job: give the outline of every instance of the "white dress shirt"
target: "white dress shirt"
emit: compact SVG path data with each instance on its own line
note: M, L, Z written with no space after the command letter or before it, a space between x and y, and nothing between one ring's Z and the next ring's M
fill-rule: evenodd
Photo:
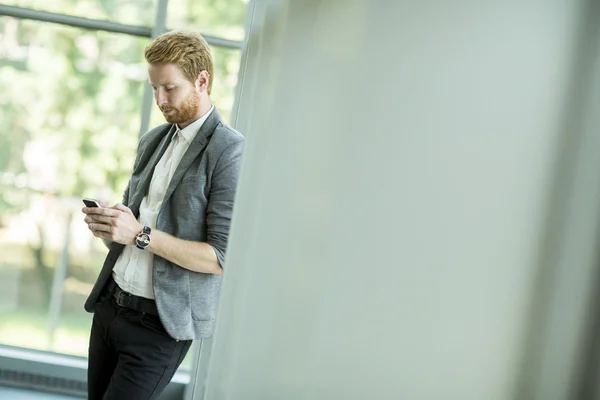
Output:
M158 215L161 208L166 191L176 169L185 153L203 124L214 109L214 106L202 117L183 129L178 129L165 152L155 167L147 195L142 199L138 221L142 224L151 228L155 228ZM113 268L113 278L121 289L134 295L151 299L155 298L152 284L153 254L148 251L139 249L134 245L126 245Z

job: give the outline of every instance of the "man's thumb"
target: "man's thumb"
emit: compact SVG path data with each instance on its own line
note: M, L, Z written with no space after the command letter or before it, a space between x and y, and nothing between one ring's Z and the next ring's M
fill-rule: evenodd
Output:
M112 208L120 211L132 214L131 210L127 207L120 203L116 203Z

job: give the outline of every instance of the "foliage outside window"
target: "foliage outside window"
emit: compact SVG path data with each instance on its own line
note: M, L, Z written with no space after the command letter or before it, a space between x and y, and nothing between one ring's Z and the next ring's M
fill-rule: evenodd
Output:
M80 211L82 197L100 198L110 203L118 201L130 175L138 141L144 85L148 85L143 50L149 39L0 16L0 119L4 128L0 132L0 343L5 344L86 356L91 315L83 311L83 303L101 267L107 250L87 230ZM131 1L124 0L52 1L22 0L7 3L16 6L140 25L152 25L157 0ZM240 0L228 0L226 9L209 1L184 3L169 2L168 14L176 7L184 7L185 13L208 22L199 32L210 34L210 24L217 26L213 36L240 38L246 3ZM239 50L212 47L216 65L213 100L226 119L230 117L240 57ZM165 122L153 106L151 126ZM172 29L193 27L171 24ZM178 8L174 15L182 15Z

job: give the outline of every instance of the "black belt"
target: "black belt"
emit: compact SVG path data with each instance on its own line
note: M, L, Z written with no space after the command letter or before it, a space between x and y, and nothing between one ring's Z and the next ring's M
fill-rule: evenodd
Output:
M112 293L116 303L119 306L154 315L159 316L158 311L154 300L149 299L131 294L122 290L111 277L107 286L108 293Z

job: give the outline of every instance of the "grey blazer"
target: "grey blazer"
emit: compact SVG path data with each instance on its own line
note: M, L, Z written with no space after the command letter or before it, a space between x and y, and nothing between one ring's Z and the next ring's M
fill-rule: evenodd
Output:
M240 165L243 143L243 136L224 123L216 107L200 129L178 166L167 189L163 203L157 219L156 229L186 240L206 242L213 247L222 267L224 263L234 198ZM155 298L160 318L167 332L175 339L184 340L203 338L211 336L214 329L221 278L215 275L193 272L155 255L152 275ZM140 140L132 175L123 197L123 202L138 218L141 201L148 191L154 168L162 156L176 130L173 124L165 124L148 131ZM116 261L125 246L113 242L98 278L85 304L87 312L93 312L103 289L109 279Z

